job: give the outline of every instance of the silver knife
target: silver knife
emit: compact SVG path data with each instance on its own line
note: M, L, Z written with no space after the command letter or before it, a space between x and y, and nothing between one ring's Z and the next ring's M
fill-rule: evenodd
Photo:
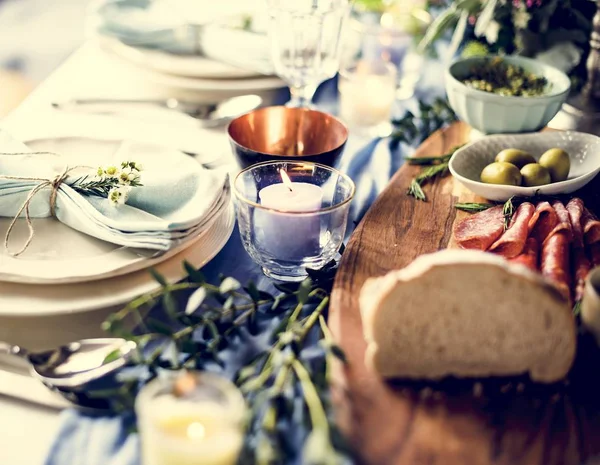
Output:
M201 127L216 127L257 108L262 104L262 98L257 95L250 94L230 98L214 104L190 102L173 98L161 99L116 99L94 98L71 99L61 102L55 102L51 105L56 109L66 111L74 111L83 110L94 113L106 113L119 114L119 109L114 106L131 105L137 106L142 105L159 107L183 113L199 121Z

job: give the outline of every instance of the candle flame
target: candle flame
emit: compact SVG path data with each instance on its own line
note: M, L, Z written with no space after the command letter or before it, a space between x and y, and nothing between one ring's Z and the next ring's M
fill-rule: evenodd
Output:
M205 434L205 428L203 424L198 422L193 422L188 426L187 431L187 436L191 439L200 439L204 438Z
M280 169L279 171L283 182L288 188L290 191L291 192L293 191L292 187L292 183L289 177L286 172L282 169Z

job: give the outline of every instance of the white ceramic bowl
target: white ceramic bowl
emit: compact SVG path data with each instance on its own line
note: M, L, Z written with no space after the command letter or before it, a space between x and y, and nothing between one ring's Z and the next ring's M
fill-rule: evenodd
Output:
M505 201L514 196L555 195L571 193L581 188L591 181L600 170L600 137L586 133L557 131L517 135L496 135L484 137L456 151L449 163L449 168L453 176L461 183L477 195L495 201ZM527 187L487 184L480 181L480 175L483 168L494 161L496 156L502 149L513 148L524 150L531 154L537 160L547 150L551 148L560 148L564 150L570 155L571 165L568 179L564 181L536 187Z
M461 80L468 77L473 66L483 61L493 58L493 56L484 56L461 59L454 62L446 71L445 81L448 98L451 106L460 119L479 131L486 134L534 132L542 128L557 114L568 95L570 88L570 80L567 75L557 69L532 59L516 56L501 57L506 63L517 65L538 76L544 76L549 82L549 92L541 96L529 97L523 97L503 96L478 90L467 86Z

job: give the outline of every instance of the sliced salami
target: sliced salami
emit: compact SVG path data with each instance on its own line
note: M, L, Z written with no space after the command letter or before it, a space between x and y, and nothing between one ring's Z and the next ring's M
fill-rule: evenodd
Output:
M582 248L584 245L583 236L582 221L582 217L584 210L584 205L582 200L578 198L572 198L566 206L568 212L572 230L572 238L574 247Z
M530 220L529 225L529 236L535 238L539 244L542 244L548 235L556 226L558 222L558 217L555 210L549 202L544 201L537 204L534 214Z
M559 201L554 201L552 205L557 215L558 221L554 229L550 232L546 238L547 241L551 236L560 232L565 232L566 236L570 242L572 238L572 233L571 222L568 211L563 204Z
M538 265L539 253L539 245L538 240L532 237L529 237L526 242L525 246L521 254L509 260L511 262L515 263L519 263L529 268L534 271L538 271L539 269Z
M544 276L551 280L565 297L570 299L570 268L569 263L570 243L570 239L568 231L563 230L548 237L542 246L541 261L541 271Z
M502 206L496 206L484 211L469 216L455 225L454 232L454 236L457 243L461 248L468 249L486 250L501 236L504 229L504 218Z
M591 269L591 263L587 256L584 248L575 247L572 251L573 272L575 289L574 290L574 302L578 302L582 299L585 285L585 281L589 272Z
M582 226L584 238L586 244L592 244L600 242L600 223L588 209L584 209L582 220Z
M491 245L489 251L503 256L506 258L512 258L517 256L523 251L529 232L529 222L535 211L534 205L528 202L524 202L519 206L514 214L509 227L496 242Z

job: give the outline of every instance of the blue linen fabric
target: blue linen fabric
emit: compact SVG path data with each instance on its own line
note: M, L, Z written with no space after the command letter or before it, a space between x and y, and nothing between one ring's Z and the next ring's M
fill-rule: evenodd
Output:
M133 417L92 417L70 409L62 413L62 425L45 465L139 465L139 438L137 434L128 434L128 429L135 421ZM357 188L350 215L347 233L348 237L377 196L386 186L390 178L401 165L404 157L409 155L416 149L406 144L394 144L389 139L379 138L371 140L351 135L339 167L353 179ZM272 290L272 282L262 274L260 269L245 252L236 228L227 244L215 258L203 268L203 274L210 280L216 280L220 273L233 277L243 283L253 280L260 289ZM441 62L426 65L420 88L414 98L398 103L397 116L401 116L407 109L418 115L417 97L429 101L443 94L439 82ZM337 83L333 80L322 84L314 99L321 110L336 113ZM235 367L227 366L225 375L231 375ZM305 357L310 358L310 347ZM282 95L282 103L288 96ZM250 339L250 344L258 342Z

